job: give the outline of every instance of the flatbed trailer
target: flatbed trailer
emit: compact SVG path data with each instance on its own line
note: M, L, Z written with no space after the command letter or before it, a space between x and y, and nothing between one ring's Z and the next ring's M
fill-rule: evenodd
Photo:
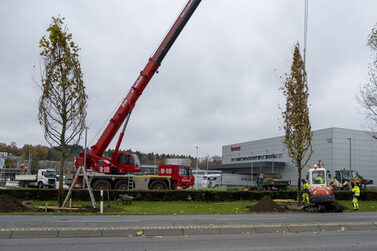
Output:
M290 180L276 179L272 179L274 180L264 180L266 181L261 180L257 182L257 190L262 190L275 191L284 190L288 190L290 185Z
M91 185L92 189L103 190L142 190L166 190L175 189L172 185L172 180L171 176L150 175L136 174L115 175L107 174L87 174L89 181ZM66 183L70 186L75 175L69 174L66 177ZM83 174L79 174L79 178L76 186L80 188L82 187Z

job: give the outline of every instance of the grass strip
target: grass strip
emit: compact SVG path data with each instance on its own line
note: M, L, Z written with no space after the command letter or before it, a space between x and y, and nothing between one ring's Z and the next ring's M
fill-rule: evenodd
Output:
M104 214L115 215L169 215L192 214L247 214L251 213L246 208L246 206L250 206L255 204L259 201L236 201L214 202L181 201L156 201L152 202L148 201L133 201L130 206L125 204L119 205L114 201L104 201ZM57 201L33 201L33 205L29 206L29 208L35 210L31 212L27 212L11 213L17 215L32 214L42 215L46 214L57 215L61 214L86 215L99 214L99 212L45 212L37 211L38 206L45 206L46 202L50 206L57 206ZM377 202L373 201L360 201L359 204L361 212L372 212L377 211ZM73 201L72 205L91 206L91 201ZM353 211L351 201L340 201L338 202L349 209L345 211ZM280 203L278 204L286 205L290 203ZM97 202L97 208L99 208L99 202ZM298 213L293 211L287 213Z

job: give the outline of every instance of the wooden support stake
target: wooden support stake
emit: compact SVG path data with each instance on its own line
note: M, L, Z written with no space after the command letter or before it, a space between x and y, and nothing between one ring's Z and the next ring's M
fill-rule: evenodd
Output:
M96 204L92 190L90 183L88 179L87 172L86 174L86 170L83 166L82 170L83 169L84 178L86 182L88 189L92 204L93 208L96 208Z
M89 183L87 175L84 167L80 166L77 171L75 175L74 179L70 187L65 199L63 203L62 208L64 208L68 200L69 199L71 198L72 190L76 183L81 169L83 170L83 175L88 188L89 193L91 200L93 208L96 208L96 204L93 193L91 187L90 183Z
M71 196L72 190L75 185L77 181L77 179L79 175L80 171L82 167L79 167L77 170L77 171L70 187L67 194L62 206L62 208L64 208L70 197Z

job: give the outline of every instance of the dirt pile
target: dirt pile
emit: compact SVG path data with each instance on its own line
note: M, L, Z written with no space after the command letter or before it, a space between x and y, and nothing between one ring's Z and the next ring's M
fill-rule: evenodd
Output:
M264 196L258 203L252 206L247 206L247 209L251 212L284 212L285 210L284 208L280 206L276 203L268 196Z
M17 199L11 196L5 195L6 194L1 194L0 197L0 212L3 213L20 212L27 211L31 211Z

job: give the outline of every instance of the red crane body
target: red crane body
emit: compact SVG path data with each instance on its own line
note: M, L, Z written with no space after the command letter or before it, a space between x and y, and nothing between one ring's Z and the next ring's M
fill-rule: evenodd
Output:
M189 0L179 16L163 40L138 77L125 98L95 145L91 146L92 150L86 154L86 168L91 169L97 172L109 174L122 174L136 172L140 172L140 162L136 154L124 152L118 152L129 117L138 99L146 87L153 76L157 71L162 61L169 50L191 16L201 1L202 0ZM109 145L124 122L125 122L123 130L120 134L115 150L111 160L102 156ZM84 154L82 151L79 157L75 159L75 167L77 168L84 165Z

